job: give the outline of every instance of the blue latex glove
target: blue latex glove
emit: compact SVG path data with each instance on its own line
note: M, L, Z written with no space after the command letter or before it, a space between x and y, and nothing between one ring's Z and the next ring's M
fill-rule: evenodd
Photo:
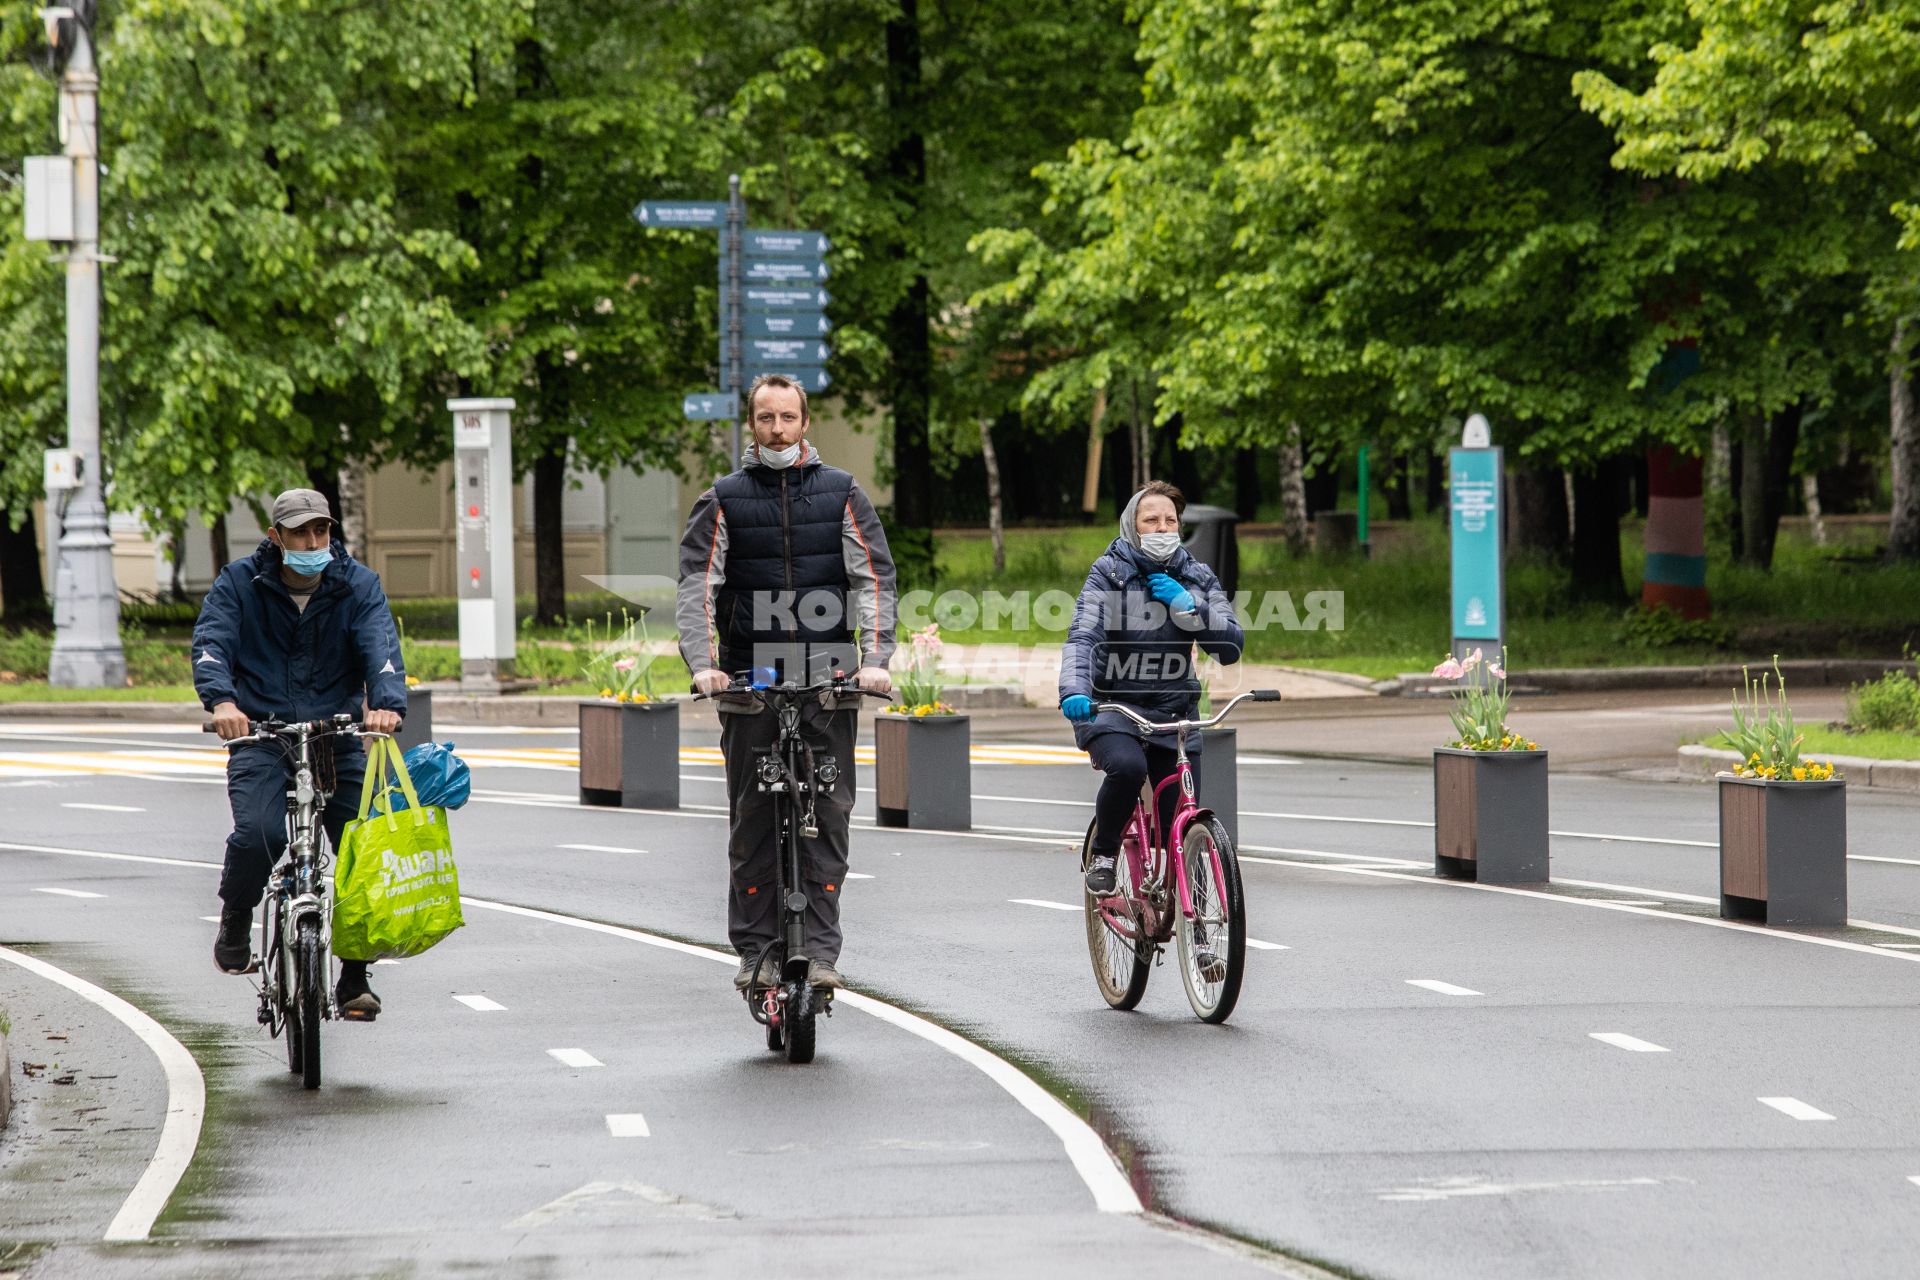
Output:
M1061 705L1062 712L1069 721L1077 723L1091 721L1095 716L1094 706L1090 697L1083 695L1074 695L1067 698Z
M1195 606L1194 598L1178 581L1164 573L1153 573L1148 580L1149 588L1154 597L1175 612L1185 613L1193 610Z

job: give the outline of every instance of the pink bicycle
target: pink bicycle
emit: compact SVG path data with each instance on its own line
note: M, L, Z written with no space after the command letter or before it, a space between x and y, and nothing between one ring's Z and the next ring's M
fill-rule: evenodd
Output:
M1152 723L1121 703L1100 703L1096 710L1120 712L1147 733L1174 732L1177 768L1156 785L1144 788L1122 840L1113 894L1085 893L1086 932L1096 983L1112 1008L1130 1010L1140 1002L1153 966L1168 942L1174 941L1188 998L1196 1015L1207 1023L1223 1023L1233 1011L1241 988L1245 957L1245 902L1232 838L1211 810L1198 805L1187 750L1187 733L1217 725L1243 700L1279 701L1278 690L1258 690L1239 695L1209 719ZM1158 818L1162 791L1177 784L1180 789L1168 832L1161 832ZM1081 851L1083 871L1091 855L1093 829L1091 823Z

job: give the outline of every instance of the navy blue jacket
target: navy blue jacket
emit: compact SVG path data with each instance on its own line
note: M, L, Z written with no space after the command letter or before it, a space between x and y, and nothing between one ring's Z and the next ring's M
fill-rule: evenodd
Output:
M229 700L252 719L316 720L340 713L359 714L364 706L406 714L406 678L395 625L378 575L351 558L339 540L332 542L332 557L304 611L299 610L281 577L282 555L272 540L264 540L250 556L230 563L219 573L202 606L193 636L192 657L196 688L206 709Z
M1217 575L1182 547L1166 561L1156 561L1117 537L1091 568L1079 597L1064 647L1059 684L1060 703L1075 695L1130 705L1151 720L1192 718L1197 710L1200 691L1193 646L1224 664L1239 662L1243 646L1243 633ZM1196 603L1191 615L1176 615L1153 598L1147 583L1152 573L1166 573L1187 589ZM1092 737L1109 732L1139 733L1135 725L1116 712L1102 712L1092 721L1074 725L1076 745L1084 749ZM1196 733L1189 738L1189 752L1197 752L1201 740ZM1171 734L1150 739L1171 747Z

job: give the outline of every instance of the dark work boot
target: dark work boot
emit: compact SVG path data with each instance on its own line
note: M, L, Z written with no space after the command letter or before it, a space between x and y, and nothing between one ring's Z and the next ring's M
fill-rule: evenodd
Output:
M252 972L255 966L252 943L252 909L223 906L214 947L214 957L218 968L225 973L238 975Z
M336 985L336 1005L343 1020L371 1022L376 1019L383 1008L381 1002L368 983L366 961L342 961L341 972Z

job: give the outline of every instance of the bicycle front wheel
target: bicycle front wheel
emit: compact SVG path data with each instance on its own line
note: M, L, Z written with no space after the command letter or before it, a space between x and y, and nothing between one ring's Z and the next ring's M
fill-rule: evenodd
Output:
M816 1047L816 1032L817 994L804 980L792 986L792 992L785 1006L784 1029L787 1059L790 1063L805 1064L813 1061Z
M1111 1007L1123 1011L1135 1008L1143 996L1151 970L1152 947L1139 937L1139 915L1134 914L1132 926L1135 937L1130 938L1120 933L1101 910L1100 899L1083 888L1086 936L1096 983L1103 997ZM1130 902L1135 892L1130 861L1124 850L1118 860L1115 896ZM1084 871L1090 857L1093 828L1090 824L1083 846L1081 866Z
M298 922L294 946L297 1000L297 1018L300 1025L300 1070L304 1087L310 1090L318 1088L321 1082L321 1023L326 994L327 959L320 935L319 922L309 917Z
M1224 1023L1236 1004L1241 987L1245 956L1245 914L1242 884L1231 839L1218 818L1209 817L1188 827L1183 838L1180 854L1192 899L1193 913L1179 912L1176 922L1176 943L1183 980L1193 1011L1206 1023Z

